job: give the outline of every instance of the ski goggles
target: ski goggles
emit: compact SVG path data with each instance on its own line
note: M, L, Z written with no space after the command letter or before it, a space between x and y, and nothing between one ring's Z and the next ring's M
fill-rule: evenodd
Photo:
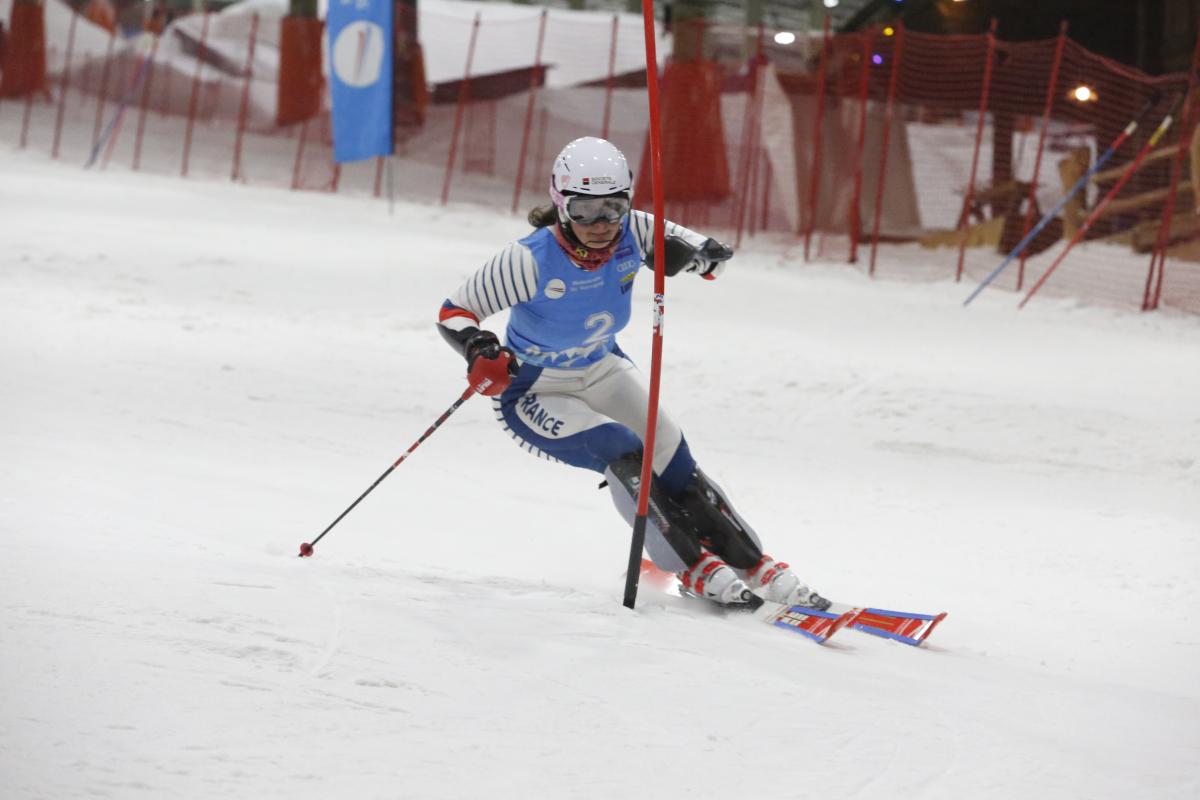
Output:
M566 195L565 200L565 208L567 215L572 222L588 225L600 222L617 223L630 211L630 201L628 197L621 195L602 196L576 195Z

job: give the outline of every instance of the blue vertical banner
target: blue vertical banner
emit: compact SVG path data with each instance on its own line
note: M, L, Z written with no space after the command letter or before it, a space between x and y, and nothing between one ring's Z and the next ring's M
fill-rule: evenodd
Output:
M327 22L331 87L334 159L342 163L392 154L393 0L329 0Z

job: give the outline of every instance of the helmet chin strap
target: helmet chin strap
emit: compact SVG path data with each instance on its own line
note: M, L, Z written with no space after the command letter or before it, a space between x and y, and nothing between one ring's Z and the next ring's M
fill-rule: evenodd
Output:
M592 271L599 268L610 259L622 232L622 227L618 226L617 230L610 242L602 248L594 248L584 245L578 238L568 224L560 222L553 227L554 237L558 243L576 265L587 271Z

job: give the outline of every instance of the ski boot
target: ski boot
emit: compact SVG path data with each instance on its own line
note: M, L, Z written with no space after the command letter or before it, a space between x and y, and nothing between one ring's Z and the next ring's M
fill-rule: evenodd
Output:
M764 603L738 575L733 568L711 553L705 553L691 568L677 574L683 586L680 591L687 595L707 599L720 606L734 610L752 611Z
M779 562L764 554L757 564L745 572L745 580L754 590L761 590L763 598L768 601L793 606L799 606L824 611L830 607L831 601L821 596L802 583L797 575L791 571L787 563Z

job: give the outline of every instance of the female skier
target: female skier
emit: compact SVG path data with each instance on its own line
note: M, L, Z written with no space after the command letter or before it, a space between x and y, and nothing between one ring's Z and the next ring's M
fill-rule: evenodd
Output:
M649 395L640 373L613 338L630 321L631 289L638 269L651 258L653 216L631 209L632 174L622 153L608 141L586 136L568 143L554 161L550 183L551 206L535 208L528 216L536 231L500 250L442 305L439 332L466 359L468 380L481 393L492 396L498 419L522 447L537 456L604 473L616 506L629 523L634 519ZM699 469L678 425L659 411L645 547L658 567L677 574L687 591L723 605L753 607L763 600L826 609L830 603L806 587L786 565L763 554L758 536L734 510L722 490ZM714 280L733 253L728 247L668 221L665 273L689 272ZM511 309L503 347L494 333L479 326L484 319L506 308Z

